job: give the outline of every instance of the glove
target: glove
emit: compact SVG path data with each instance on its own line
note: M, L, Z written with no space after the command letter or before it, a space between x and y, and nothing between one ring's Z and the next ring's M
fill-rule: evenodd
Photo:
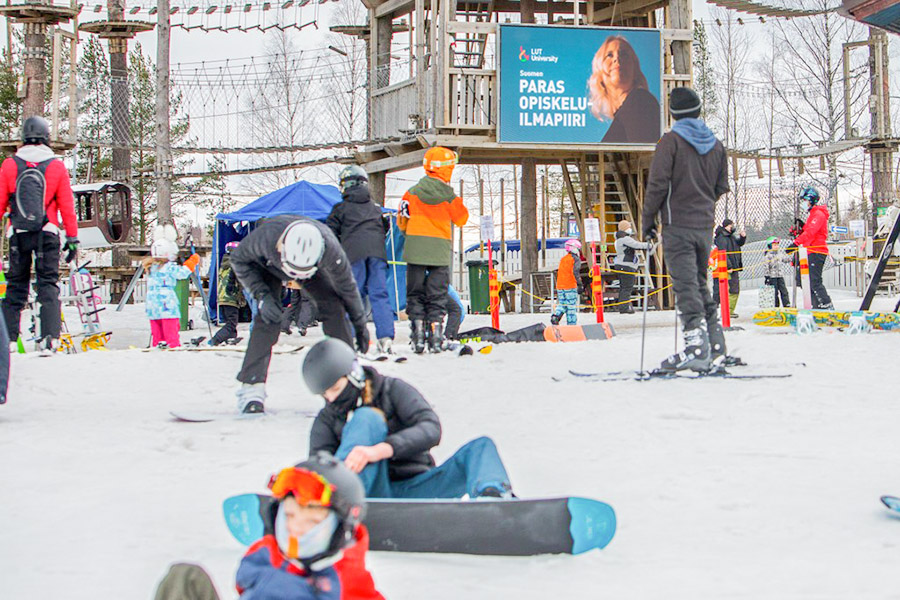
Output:
M63 247L67 252L65 259L66 264L76 259L78 246L80 242L77 237L67 237L65 243Z
M200 260L199 254L194 253L182 264L192 272L194 271L196 267Z
M282 318L283 311L281 303L270 295L265 295L260 300L258 306L258 315L263 321L271 325L280 325Z
M357 349L359 352L364 354L368 352L370 341L370 337L368 329L365 323L361 323L359 324L355 324L354 327L356 334L356 341Z
M410 216L409 202L405 200L401 200L400 204L398 209L399 215L409 220Z
M648 242L652 242L658 240L658 234L655 226L644 231L643 236L644 240Z

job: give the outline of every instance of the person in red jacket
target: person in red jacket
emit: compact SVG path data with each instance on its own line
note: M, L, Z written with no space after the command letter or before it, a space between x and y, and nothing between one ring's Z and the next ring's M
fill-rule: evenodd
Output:
M273 533L269 533L250 547L241 562L236 575L236 588L241 597L256 600L384 600L365 565L365 555L368 549L368 532L362 523L366 505L364 488L358 476L330 454L322 452L295 466L284 469L272 478L269 485L273 495L280 499L274 517Z
M802 245L808 249L808 258L811 294L814 309L834 310L834 305L823 283L823 271L825 262L828 256L827 239L828 223L830 215L826 205L820 202L820 194L815 188L807 186L800 192L801 209L805 208L810 213L800 233L791 244L791 250Z
M60 216L66 237L63 247L67 252L66 263L74 260L79 242L73 196L67 169L48 146L49 138L49 124L43 118L35 116L25 120L22 130L23 145L12 158L7 158L0 166L0 215L10 213L10 247L7 294L2 306L3 316L12 342L19 338L21 312L27 302L33 254L37 293L37 301L40 305L41 336L40 343L42 348L52 352L58 347L61 325L59 296Z

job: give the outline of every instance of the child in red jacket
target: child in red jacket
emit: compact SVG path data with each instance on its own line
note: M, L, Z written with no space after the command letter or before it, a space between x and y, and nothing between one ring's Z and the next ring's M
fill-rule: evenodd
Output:
M365 554L368 548L368 534L361 522L365 512L365 493L359 478L340 462L327 453L321 453L293 467L283 470L270 481L271 494L280 499L274 519L273 533L268 534L250 547L241 562L236 577L236 585L241 597L256 600L384 600L365 565Z

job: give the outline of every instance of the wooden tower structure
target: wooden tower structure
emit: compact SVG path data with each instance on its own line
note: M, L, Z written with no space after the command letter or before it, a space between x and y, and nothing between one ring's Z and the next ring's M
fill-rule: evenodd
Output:
M368 171L374 199L383 203L385 174L420 165L426 149L437 144L457 150L462 164L520 164L521 215L519 236L522 241L522 285L530 293L530 276L538 266L537 165L553 165L561 168L572 211L582 225L585 217L598 217L606 244L613 243L617 221L627 218L640 228L644 186L656 139L644 144L572 143L556 140L551 143L504 142L498 125L502 117L500 96L501 60L497 39L508 23L539 24L547 28L558 27L561 37L573 28L601 27L651 29L658 31L662 47L659 101L662 115L667 115L665 103L671 88L691 83L692 14L689 0L362 0L369 11L369 27L353 33L367 40L369 53L368 120L369 140L383 140L361 149L357 157ZM582 89L569 93L581 95Z

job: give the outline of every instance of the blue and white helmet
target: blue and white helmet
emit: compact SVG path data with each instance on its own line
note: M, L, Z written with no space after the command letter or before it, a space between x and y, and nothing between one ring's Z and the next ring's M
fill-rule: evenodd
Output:
M304 220L297 220L289 225L284 231L278 241L277 247L280 253L281 261L281 269L290 277L295 280L303 280L311 278L317 271L319 262L324 253L325 242L322 232L311 222Z

